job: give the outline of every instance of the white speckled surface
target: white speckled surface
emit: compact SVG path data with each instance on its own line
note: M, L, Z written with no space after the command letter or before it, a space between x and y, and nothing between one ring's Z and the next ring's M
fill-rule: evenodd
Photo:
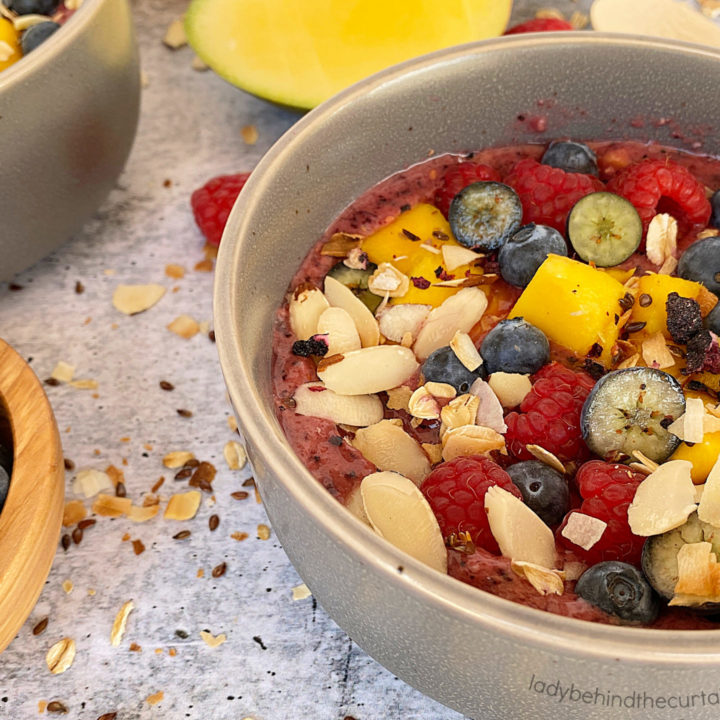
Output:
M0 284L0 334L28 360L42 380L60 359L76 366L76 377L98 380L98 391L47 386L66 454L79 467L103 469L112 464L124 470L128 495L139 501L162 475L161 497L186 488L187 482L175 482L160 460L169 450L186 449L217 466L214 508L204 502L195 519L182 523L155 518L144 524L102 518L86 532L82 544L59 549L44 592L26 625L0 659L0 718L38 718L40 701L59 700L70 709L66 717L89 720L116 710L118 720L161 718L283 720L290 717L332 720L460 719L460 715L430 700L398 680L367 656L308 598L293 602L292 588L301 582L276 540L256 538L257 525L267 518L252 494L241 502L229 497L251 473L228 470L222 447L236 437L226 423L231 414L213 344L203 333L184 341L164 327L180 313L211 323L212 273L192 270L203 257L202 241L190 214L189 193L213 175L252 169L262 154L298 116L236 90L212 74L192 71L190 49L170 51L160 43L168 24L184 10L187 0L134 0L143 67L150 83L143 92L141 122L135 148L116 189L84 230L53 255L17 277L18 291ZM119 283L164 283L169 293L151 310L133 317L121 316L111 305L112 292ZM45 665L45 651L64 635L75 638L78 652L73 666L62 675L52 676ZM129 598L135 603L121 646L113 648L108 639L115 614ZM516 2L513 21L524 20L545 3L570 11L588 6L588 2ZM211 650L199 636L202 629L227 635L227 643ZM239 132L244 125L256 125L260 135L255 146L245 145ZM167 263L183 264L188 273L175 281L164 274ZM143 541L147 550L137 557L124 534ZM50 618L44 634L33 636L32 627L43 617ZM226 561L227 575L213 580L211 568ZM210 533L207 520L213 512L220 516L219 529ZM172 535L186 528L193 533L186 541L172 540ZM165 697L153 707L145 699L161 690ZM229 536L238 530L250 536L240 543ZM159 388L161 379L176 386L170 393ZM72 499L72 472L67 472L67 496ZM192 418L179 417L177 408L192 410ZM62 590L65 579L75 586L70 594ZM141 645L142 652L130 652L130 643ZM85 292L75 293L78 280Z

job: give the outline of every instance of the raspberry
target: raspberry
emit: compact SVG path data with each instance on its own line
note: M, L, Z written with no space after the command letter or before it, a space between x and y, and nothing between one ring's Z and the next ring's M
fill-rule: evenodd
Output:
M229 175L219 176L210 180L202 187L194 191L191 197L191 205L196 222L209 244L218 246L230 212L238 195L249 177L249 173L240 173Z
M514 26L505 31L504 35L508 35L535 32L562 31L574 30L573 26L568 22L564 20L556 18L536 18Z
M644 538L636 536L631 532L627 517L627 510L633 499L638 485L645 479L643 474L631 471L626 465L606 463L600 460L591 460L580 467L575 479L583 501L578 511L607 522L607 526L599 541L588 550L580 548L562 535L562 529L566 526L569 512L556 534L558 542L565 547L574 551L580 559L590 564L611 560L619 560L639 566Z
M442 187L437 190L435 196L435 206L447 217L450 204L454 196L461 190L472 183L482 181L494 181L499 182L501 178L498 172L493 168L484 164L469 162L463 162L446 170Z
M677 219L684 218L688 223L706 226L711 215L711 206L705 194L705 188L687 169L669 160L658 160L647 159L632 164L621 170L609 180L607 187L608 190L624 197L634 205L642 220L645 231L653 216L658 212L669 212Z
M513 187L520 197L524 209L523 222L550 226L564 234L567 215L577 201L586 195L604 189L603 183L596 177L580 173L570 173L561 169L541 164L535 160L528 158L517 163L503 182Z
M556 455L563 462L589 456L583 441L580 426L580 416L584 402L595 382L587 373L573 371L555 362L547 365L534 375L533 387L520 404L520 412L514 411L508 414L505 419L508 429L505 437L509 453L519 460L529 460L533 457L526 448L526 444L537 444Z
M499 548L491 532L484 504L484 496L489 487L496 485L510 492L518 498L523 497L506 472L496 463L484 456L460 456L441 464L430 473L422 483L421 490L428 501L439 523L442 534L447 539L452 533L469 532L474 544L494 553L499 553Z

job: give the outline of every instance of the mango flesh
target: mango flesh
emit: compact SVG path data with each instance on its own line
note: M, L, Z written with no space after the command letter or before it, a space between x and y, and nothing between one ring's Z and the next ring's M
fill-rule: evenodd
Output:
M460 245L453 237L448 222L439 210L431 205L422 203L403 213L395 220L364 239L360 245L373 263L390 263L408 277L422 278L432 283L440 282L435 270L446 271L441 250L443 245ZM448 297L458 292L458 287L418 287L411 282L408 292L400 298L393 298L392 303L410 303L427 304L437 307ZM469 272L481 273L480 269L471 269L470 263L446 272L456 278L462 278ZM435 248L437 252L426 249L427 245Z
M186 13L185 26L189 42L201 59L228 81L247 91L278 103L304 109L313 107L361 78L401 61L445 47L501 34L510 18L511 0L395 0L316 0L311 3L301 0L193 0Z
M581 356L585 356L596 343L602 347L602 353L595 359L607 366L611 364L612 351L619 334L616 318L623 313L618 301L626 294L623 285L609 274L578 261L556 255L549 255L518 299L509 317L523 317L526 321L542 330L549 339Z
M692 463L691 477L695 484L701 484L705 482L720 454L720 432L715 432L711 433L706 433L703 438L703 442L689 445L683 441L668 460L686 460Z
M22 57L22 53L18 38L18 34L14 28L13 24L7 19L0 17L0 42L7 44L11 51L6 60L0 60L0 71L1 71L13 64Z

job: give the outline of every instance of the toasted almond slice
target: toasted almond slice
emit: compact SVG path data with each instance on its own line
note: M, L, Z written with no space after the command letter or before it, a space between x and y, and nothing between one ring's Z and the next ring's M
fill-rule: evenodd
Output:
M368 288L372 293L382 297L386 296L391 298L402 297L408 292L410 282L408 277L391 264L386 262L381 262L368 280Z
M535 564L545 568L553 568L556 563L555 539L551 530L531 509L515 496L498 486L491 486L486 492L484 502L491 531L500 548L501 554L515 561L523 561Z
M243 468L247 461L247 454L244 447L239 442L230 440L226 443L223 450L223 455L230 470L239 470Z
M127 315L132 315L145 311L154 305L162 298L166 291L163 286L156 284L148 284L144 285L120 285L114 290L112 302L115 308L119 311Z
M720 567L717 562L717 558L713 552L711 543L707 542L684 543L677 554L678 578L670 605L695 606L710 602L718 602L720 598Z
M476 287L468 287L462 289L455 294L449 297L439 306L433 309L418 334L414 347L416 356L421 360L426 359L434 350L449 344L456 332L469 332L474 325L480 320L487 307L488 301L483 291Z
M624 369L637 366L638 362L640 358L640 353L635 353L627 358L617 365L617 369Z
M460 362L471 372L476 370L484 362L474 343L468 334L464 332L458 331L454 335L449 344L454 353Z
M430 381L430 382L425 383L425 388L432 396L445 399L453 399L458 395L456 390L451 384Z
M589 550L599 541L607 527L607 523L597 518L578 512L572 512L568 517L566 525L563 528L561 534L571 542L585 550Z
M46 654L46 663L51 673L56 674L60 674L69 669L73 662L76 654L76 645L74 640L69 637L65 637L50 647Z
M374 530L396 547L422 562L442 573L447 573L447 553L441 531L436 518L425 497L411 480L393 472L378 472L367 476L361 482L361 492L365 512Z
M335 257L346 258L352 250L359 247L360 242L364 237L360 235L355 235L339 232L334 234L325 244L321 246L320 254Z
M65 503L63 514L62 524L65 528L76 524L85 518L87 514L87 511L83 502L79 500L73 500Z
M389 306L378 314L379 329L383 336L394 342L402 342L408 332L411 337L411 345L431 310L431 305L407 303L403 303Z
M408 404L409 413L415 418L422 419L436 419L440 417L440 407L437 401L425 386L420 386L412 394Z
M178 493L171 496L168 501L164 514L164 519L177 520L182 521L192 519L196 514L200 504L201 498L201 492L194 490L183 493Z
M162 461L164 466L171 469L174 469L182 467L189 461L195 458L194 453L187 451L173 451L168 453L164 456Z
M394 388L400 385L417 371L419 365L412 350L398 345L376 345L343 354L340 360L324 367L321 363L318 367L318 376L332 391L345 395L363 395L376 393Z
M327 299L320 289L308 283L297 287L289 302L289 318L291 329L299 340L306 340L316 334L319 319L323 313L330 305Z
M151 519L157 515L159 510L159 504L156 504L139 506L133 505L129 508L127 515L129 519L135 522L145 522Z
M527 579L534 588L543 596L550 594L562 595L564 591L564 572L550 569L532 563L521 561L511 561L511 568L516 574Z
M295 412L301 415L323 418L336 423L362 427L374 424L382 420L384 412L383 404L376 395L340 395L325 387L323 383L311 382L298 386L293 397L296 403Z
M662 333L658 332L645 339L642 343L642 352L643 358L647 366L652 368L661 369L672 367L675 363L675 358L669 350L665 339Z
M720 457L713 466L706 480L699 502L698 511L698 517L701 521L706 522L716 528L720 528Z
M347 287L331 276L326 276L324 285L326 298L331 306L344 308L352 318L358 331L363 348L378 345L380 334L377 321L366 305Z
M475 252L467 248L457 245L447 244L443 244L441 248L445 269L450 272L463 265L470 264L480 259L484 256Z
M677 239L678 227L675 218L668 214L662 213L654 216L649 224L646 235L646 253L649 260L656 265L662 265L668 258L673 256L677 248Z
M563 474L567 473L566 469L560 460L551 452L539 445L535 444L527 444L526 448L536 459Z
M432 465L439 463L442 459L442 445L439 443L421 443L421 446L429 458Z
M440 432L442 438L448 429L476 424L476 421L480 400L476 395L466 393L455 398L442 408L441 413L442 425Z
M488 379L489 386L496 395L504 408L510 408L517 407L533 387L528 375L513 373L495 372Z
M636 458L642 466L643 465L650 473L657 471L659 464L650 459L646 456L639 450L634 450L631 455Z
M127 621L130 614L134 608L134 602L130 600L122 605L114 620L110 635L111 645L114 647L118 647L125 632Z
M100 493L97 496L91 508L95 514L106 517L120 517L129 513L132 505L132 500L127 497L117 497L113 495L109 495Z
M200 330L200 325L195 319L188 315L183 314L178 316L174 319L166 326L168 330L185 339L189 339L195 336Z
M387 390L388 399L386 404L389 410L403 410L408 412L408 404L413 391L407 386L401 385L401 386Z
M660 465L657 470L643 480L638 487L633 500L628 509L628 519L631 531L636 535L645 537L666 532L682 525L696 508L694 485L691 478L692 463L684 460L673 460Z
M505 453L505 441L503 436L490 428L476 425L467 425L448 429L442 438L443 449L442 454L443 459L447 461L459 456L479 455L486 454L495 449Z
M360 349L361 345L360 337L352 317L343 309L339 307L328 307L319 317L317 325L317 333L327 335L328 348L327 355L341 354L347 352Z
M102 471L94 469L85 469L77 471L73 484L73 492L78 495L81 494L88 498L93 496L101 491L112 488L113 484L108 474Z
M504 410L499 400L491 388L489 384L479 377L475 380L470 388L469 393L478 397L479 401L476 414L475 423L476 424L491 428L502 435L507 431L507 427L504 421Z
M705 408L703 401L699 398L687 398L685 413L668 426L668 431L686 442L699 443L703 441Z
M352 443L355 448L361 452L364 457L382 471L394 471L410 479L419 485L429 473L431 468L427 457L418 443L400 426L388 420L383 420L368 427L359 429L356 433Z

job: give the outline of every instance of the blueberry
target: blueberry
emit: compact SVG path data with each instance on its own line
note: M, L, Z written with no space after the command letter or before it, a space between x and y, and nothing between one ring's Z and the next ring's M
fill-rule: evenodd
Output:
M718 303L708 315L704 318L704 324L707 329L719 336L720 336L720 303Z
M52 21L46 21L32 26L23 33L21 40L23 55L26 55L44 42L50 36L60 28L59 24Z
M454 196L448 214L448 220L453 233L460 244L484 252L494 251L501 247L506 241L519 227L522 219L523 209L518 195L513 189L503 183L487 181L471 183Z
M44 15L48 16L53 14L60 3L60 0L10 0L10 2L6 3L8 7L19 15L34 14Z
M484 365L480 365L475 371L470 371L464 366L450 346L444 346L434 351L422 364L421 371L425 381L446 383L453 386L459 394L467 393L471 385L478 379L486 376Z
M570 141L553 141L548 147L542 157L541 164L552 166L570 172L598 175L597 156L586 144Z
M504 280L514 286L523 287L527 286L537 270L550 253L567 257L567 245L562 235L556 230L550 227L531 223L521 228L509 238L507 242L501 247L498 256L500 272Z
M536 460L531 460L517 463L506 468L507 472L521 493L525 504L529 507L549 526L559 525L568 511L570 501L568 483L561 474L544 463Z
M711 204L712 211L710 220L710 224L714 227L720 229L720 190L715 191L710 200Z
M541 367L549 362L549 343L543 332L520 317L500 321L486 336L481 345L480 352L488 373L501 372L511 373L530 374L537 372Z
M678 276L690 280L702 283L706 288L717 295L720 295L720 236L713 236L695 242L688 247L680 258L677 269Z
M632 565L618 561L605 561L591 566L578 580L575 590L578 595L605 612L625 621L649 624L656 619L659 609L659 601L653 590L640 571Z

